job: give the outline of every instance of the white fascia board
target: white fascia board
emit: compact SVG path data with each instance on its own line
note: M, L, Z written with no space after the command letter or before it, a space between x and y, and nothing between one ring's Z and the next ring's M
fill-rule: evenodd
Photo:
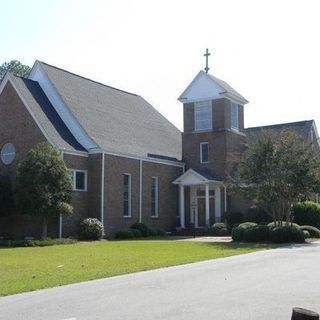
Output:
M215 183L221 185L223 185L223 182L215 180L212 180L208 179L190 168L173 182L173 184L177 184L187 186L191 185L195 185L211 183ZM190 175L196 176L195 177L200 180L197 181L186 183L183 182L184 179Z
M82 151L77 151L62 149L59 150L62 152L63 152L63 154L78 156L85 157L89 157L89 156L88 152Z
M5 87L8 82L12 85L17 94L25 107L40 130L48 142L55 147L57 147L57 146L49 136L40 123L34 114L31 109L28 105L24 98L19 91L12 80L9 72L7 72L0 86L0 96Z
M249 103L249 101L245 99L241 99L241 98L231 94L232 93L226 92L224 92L220 94L224 95L223 96L232 101L238 104L244 105L245 104Z
M58 91L46 73L41 64L42 62L36 61L30 73L29 78L30 79L38 82L44 92L54 108L75 138L84 148L88 150L97 148L98 146L94 141L87 133L78 121L60 95Z
M172 161L168 160L160 159L155 158L138 156L127 154L118 153L109 151L96 149L96 150L91 151L90 149L89 154L98 154L103 153L107 155L122 157L135 160L143 160L141 161L156 163L163 164L171 166L175 166L177 167L184 168L185 164L181 162L177 161Z

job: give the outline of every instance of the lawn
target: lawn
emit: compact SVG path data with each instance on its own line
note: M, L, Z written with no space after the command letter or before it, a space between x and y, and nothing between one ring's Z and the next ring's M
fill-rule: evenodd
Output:
M56 286L140 271L211 259L252 252L259 250L270 248L270 245L264 244L208 243L166 240L145 240L143 241L118 241L82 242L70 245L62 245L47 247L13 248L0 248L0 296L2 296Z

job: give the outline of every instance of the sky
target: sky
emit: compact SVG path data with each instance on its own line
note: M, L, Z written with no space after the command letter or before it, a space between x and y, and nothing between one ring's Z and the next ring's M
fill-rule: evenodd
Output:
M37 59L112 86L141 95L181 130L183 125L182 105L177 98L201 69L205 67L204 51L207 47L212 53L209 60L210 73L226 81L250 101L245 108L245 127L312 119L316 119L320 131L320 104L318 100L320 65L320 0L314 0L222 0L180 0L163 0L159 1L141 0L9 0L0 0L1 17L0 24L0 63L16 59L31 66Z

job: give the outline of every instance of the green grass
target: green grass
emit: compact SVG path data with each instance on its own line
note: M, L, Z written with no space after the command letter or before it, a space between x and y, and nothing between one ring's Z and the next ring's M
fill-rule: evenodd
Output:
M154 241L150 240L136 241L104 241L88 243L82 242L76 244L45 247L19 248L0 248L0 296L7 295L78 282L146 270L211 259L252 252L263 249L270 248L270 244L208 243L165 240Z

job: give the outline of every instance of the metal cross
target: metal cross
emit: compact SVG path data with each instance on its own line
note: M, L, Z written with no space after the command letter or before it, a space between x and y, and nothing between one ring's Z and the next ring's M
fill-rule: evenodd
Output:
M209 70L208 63L208 59L211 54L211 52L210 54L208 49L207 47L206 52L204 55L206 58L206 67L204 69L207 74Z

